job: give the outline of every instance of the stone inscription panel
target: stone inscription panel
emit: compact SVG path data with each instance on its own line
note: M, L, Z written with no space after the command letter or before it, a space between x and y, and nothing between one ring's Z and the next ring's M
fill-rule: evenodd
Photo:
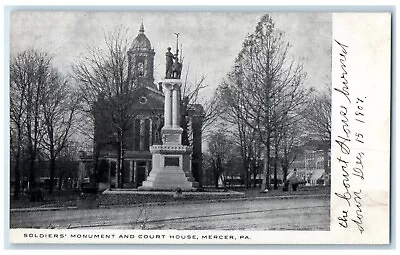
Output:
M165 135L164 138L164 142L167 143L177 143L181 142L179 140L180 136L179 138L180 135L172 134L167 134L169 135Z
M179 161L179 157L165 157L164 160L164 166L180 166Z

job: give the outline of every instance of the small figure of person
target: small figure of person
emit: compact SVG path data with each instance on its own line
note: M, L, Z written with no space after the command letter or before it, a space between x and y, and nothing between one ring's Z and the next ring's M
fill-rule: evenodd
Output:
M179 199L183 198L183 196L182 189L178 187L175 191L175 193L173 197L175 198L173 199Z
M285 191L289 191L289 184L290 184L289 180L285 180L283 183L283 186L282 191L287 192Z
M297 191L297 190L299 183L299 182L297 174L297 170L296 167L293 171L293 176L292 180L293 178L292 185L291 183L292 189L293 191Z

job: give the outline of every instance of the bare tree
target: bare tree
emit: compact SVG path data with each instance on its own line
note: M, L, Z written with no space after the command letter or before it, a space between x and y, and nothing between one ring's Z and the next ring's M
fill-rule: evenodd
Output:
M305 89L302 85L303 80L305 77L305 72L294 79L292 83L285 87L279 97L279 102L273 105L277 108L273 110L274 114L273 120L274 124L273 134L274 138L274 151L275 155L274 166L274 189L277 189L277 162L284 159L278 156L282 154L286 161L284 164L287 168L290 161L288 158L289 155L295 156L293 153L293 148L299 145L301 136L301 125L304 121L302 112L306 109L310 94L313 90ZM283 175L287 174L284 169Z
M188 127L190 119L189 116L189 112L195 108L192 107L201 107L204 112L201 114L203 115L202 128L203 137L207 137L209 129L217 119L219 114L219 101L215 93L210 97L209 95L207 100L203 100L202 96L204 92L210 86L206 82L207 75L203 75L198 81L190 82L188 76L189 76L190 66L188 66L181 91L181 98L182 98L180 106L180 124L183 129L182 140L183 145L192 145L193 141L190 140L191 135L190 131Z
M224 88L229 88L232 108L236 111L235 115L243 125L252 129L255 133L256 139L262 143L264 150L264 164L262 190L269 189L271 147L273 147L275 161L274 165L275 189L277 185L277 166L279 151L279 146L284 134L281 129L291 124L300 117L298 109L304 107L308 93L303 86L303 82L306 76L301 61L295 61L289 54L290 44L284 41L284 33L276 28L270 15L264 14L257 25L254 33L248 35L238 56L235 61L234 68L228 76L228 85Z
M79 149L78 149L80 141L76 142L71 139L65 142L66 146L62 149L58 156L57 161L56 174L59 180L57 189L61 191L63 184L64 180L70 180L70 182L67 182L68 187L76 188L76 182L73 180L78 177L79 164L75 158L77 154Z
M117 151L118 159L117 169L118 187L122 187L123 183L122 179L124 170L124 153L128 132L132 127L137 111L133 108L134 102L138 101L136 77L130 64L129 60L131 56L128 55L129 45L128 30L120 28L113 34L104 37L105 48L89 48L89 53L87 57L83 57L77 60L73 65L73 69L74 77L79 87L80 94L82 101L82 112L90 119L94 120L94 125L101 128L94 130L94 138L95 142L101 141L101 139L96 139L100 132L106 132L110 135L109 143L114 145ZM94 148L94 155L98 155L99 151L104 144L97 143ZM95 158L94 172L96 172L97 159ZM105 127L104 123L110 123L109 129Z
M219 130L210 135L210 139L208 144L209 150L209 158L213 172L214 180L214 184L217 189L218 187L218 183L219 179L225 170L228 158L232 148L230 145L230 141L225 131Z
M249 180L250 178L250 168L253 168L254 182L254 186L256 183L256 161L260 156L260 148L259 139L257 139L257 132L247 124L248 120L247 112L244 109L246 100L244 97L244 90L242 90L241 81L237 78L240 73L231 72L226 80L221 85L218 90L219 98L222 103L221 106L221 116L222 121L229 123L231 127L231 131L228 128L227 132L231 132L233 136L237 138L235 140L240 149L240 153L246 188L250 186Z
M67 142L72 134L72 129L75 119L76 108L78 103L74 92L68 84L66 80L56 69L52 69L49 73L47 81L43 89L44 94L43 94L41 102L43 121L44 131L44 135L41 143L49 159L50 184L49 189L49 194L53 194L55 173L56 165L56 161L63 149L67 146Z
M52 191L54 177L55 161L60 151L65 145L65 141L69 137L72 120L73 111L68 103L71 97L66 81L58 71L51 66L52 57L45 53L34 50L28 50L18 54L12 59L10 69L10 112L12 145L15 162L15 172L16 184L14 197L17 198L20 191L21 171L20 173L21 155L23 149L27 151L29 159L29 187L31 191L36 185L35 181L37 173L36 168L36 163L40 154L47 152L50 163L50 177L51 181L50 192Z
M22 67L22 60L16 61L19 59L15 58L12 62L10 68L10 139L11 156L12 156L15 162L14 169L15 180L14 199L19 199L21 188L21 172L20 167L22 163L21 160L22 152L24 148L24 138L25 132L24 128L26 123L26 109L25 105L26 101L27 93L26 79L28 78L21 69Z
M39 145L43 135L42 114L42 107L41 103L44 95L44 89L51 73L51 57L45 53L33 50L27 50L13 57L10 66L10 85L11 119L12 123L11 128L15 128L16 134L17 153L16 154L17 165L16 170L20 161L21 143L23 139L26 146L29 157L29 185L30 191L36 187L35 177L36 179L35 164L37 157ZM16 173L18 179L19 173Z
M331 90L327 85L323 91L315 91L310 101L309 101L307 109L304 112L305 124L308 130L308 134L312 137L325 141L331 141Z
M282 181L285 182L287 177L289 168L296 158L300 152L299 147L303 144L304 136L304 120L293 119L292 121L286 123L280 127L279 156L279 160L281 164L282 170L282 177L283 177Z

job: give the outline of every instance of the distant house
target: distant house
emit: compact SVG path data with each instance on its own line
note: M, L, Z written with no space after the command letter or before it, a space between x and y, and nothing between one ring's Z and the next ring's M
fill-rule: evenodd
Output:
M330 184L331 176L331 157L330 142L316 141L311 141L301 147L303 148L292 164L289 172L288 177L292 176L295 168L297 171L297 175L306 182L306 185L320 185L318 184L326 185Z
M294 174L294 169L296 169L296 179L304 181L307 186L324 185L329 185L331 178L331 158L330 141L312 140L302 145L295 148L296 153L294 161L291 163L286 179L288 180L292 178ZM277 182L280 186L284 180L283 173L280 161L278 158L277 167ZM274 180L274 160L273 156L270 160L270 183L273 184ZM262 173L256 175L256 181L261 182L264 174ZM260 163L262 166L263 162Z

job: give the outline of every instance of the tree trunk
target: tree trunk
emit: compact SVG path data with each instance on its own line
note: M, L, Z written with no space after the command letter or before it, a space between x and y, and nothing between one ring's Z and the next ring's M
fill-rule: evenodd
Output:
M217 173L216 175L214 172L214 182L215 188L219 189L218 188L218 181L219 177ZM215 168L214 171L217 171Z
M283 183L284 182L287 180L288 168L288 164L282 164L283 179Z
M54 185L55 169L55 159L54 155L51 155L50 162L49 170L50 172L50 179L49 194L53 194L54 189Z
M323 154L324 152L324 171L325 175L324 181L325 185L329 184L330 181L330 177L329 179L325 176L330 176L329 175L331 172L330 168L329 170L328 162L329 158L328 153L328 149L324 149ZM328 179L328 183L325 183L327 179Z
M19 198L20 193L21 189L20 180L20 172L19 168L21 151L21 139L22 141L21 134L21 126L18 122L17 127L18 136L17 143L17 150L15 160L14 175L15 173L15 184L13 198L14 200L18 200ZM10 144L12 147L11 142L12 140L10 139ZM11 138L11 134L10 137Z
M119 143L117 147L117 158L116 175L116 180L117 188L121 188L120 178L121 168L121 146L120 144L122 143Z
M34 153L32 151L29 160L29 190L31 191L36 187L35 176L35 155L31 155Z
M250 186L249 169L248 170L247 159L244 163L245 177L245 186L247 190Z
M35 175L34 171L35 171L34 167L36 155L36 151L33 147L32 134L33 133L32 128L32 117L34 113L32 109L32 92L30 87L30 85L28 89L27 110L26 130L27 134L27 142L29 158L29 164L28 168L29 174L28 180L29 184L29 191L32 191L35 186L36 186L35 181Z
M120 177L120 188L123 188L124 184L124 175L125 169L124 158L123 143L121 143L120 153L121 155L121 160Z
M270 168L270 164L269 166L270 160L270 156L268 156L267 159L268 159L267 170L266 186L269 191L271 188L271 184L270 175L271 177Z
M264 160L263 172L263 176L261 188L261 192L264 192L267 188L267 180L268 182L267 175L269 174L268 167L269 162L268 161L268 157L269 156L265 155Z
M63 178L63 173L61 170L59 176L58 188L59 192L62 188Z
M20 182L21 184L21 178L19 166L19 155L17 157L16 164L14 169L15 175L15 187L13 197L14 200L18 200L20 195L21 189L21 187ZM17 153L19 154L19 152Z
M255 188L256 187L257 179L256 180L257 175L257 171L256 164L254 164L253 167L253 187Z
M245 182L244 182L246 190L249 186L249 179L247 166L247 162L246 149L243 144L243 137L242 135L238 136L240 137L241 150L240 150L242 162L242 166L244 173Z
M21 176L20 169L21 151L21 145L22 141L21 134L21 128L18 124L18 136L17 153L15 158L16 162L14 169L15 177L15 187L13 197L14 200L18 200L20 195L21 189Z
M261 188L261 192L264 192L267 188L269 191L270 187L270 180L269 161L269 156L270 152L269 148L270 144L269 138L267 138L266 148L264 158L264 159L263 178Z
M98 175L98 163L100 155L100 146L98 145L97 144L94 153L94 155L92 167L92 173L90 177L90 183L92 188L96 188L97 187Z
M253 180L253 186L254 188L257 187L257 175L255 171L253 174L253 178L254 182Z
M274 164L274 189L276 190L278 188L277 177L277 169L278 153L278 145L276 140L275 143L275 150L274 155L275 153Z
M328 153L328 149L324 149L323 151L324 161L324 166L325 174L329 174L330 173L330 169L328 167L328 159L329 161Z

